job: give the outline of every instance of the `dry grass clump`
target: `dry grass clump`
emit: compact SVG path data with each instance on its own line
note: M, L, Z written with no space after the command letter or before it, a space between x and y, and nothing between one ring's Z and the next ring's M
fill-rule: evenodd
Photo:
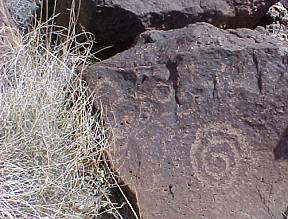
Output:
M51 28L47 23L20 37L17 46L6 44L5 54L1 54L0 67L0 218L91 218L105 213L118 214L109 198L109 183L107 183L108 170L103 163L103 155L108 145L106 132L100 118L100 112L93 112L91 100L91 96L87 96L87 87L81 80L81 73L90 55L91 41L87 41L85 45L76 43L73 28L69 31L65 41L56 46L51 45ZM4 29L0 31L0 37L6 37L1 35ZM59 30L58 35L64 33Z

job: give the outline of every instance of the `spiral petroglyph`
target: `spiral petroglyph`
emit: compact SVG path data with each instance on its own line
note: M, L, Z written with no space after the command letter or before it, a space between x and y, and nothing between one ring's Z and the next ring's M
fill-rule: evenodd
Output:
M241 165L245 163L250 158L249 147L245 137L239 129L233 127L229 124L225 123L213 123L200 128L197 131L194 142L191 147L190 155L192 164L195 171L195 175L202 184L209 187L216 187L220 185L222 186L231 184L239 171Z

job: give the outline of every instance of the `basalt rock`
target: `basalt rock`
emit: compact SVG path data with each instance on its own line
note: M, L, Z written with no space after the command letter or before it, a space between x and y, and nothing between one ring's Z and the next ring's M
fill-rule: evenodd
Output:
M144 219L171 219L230 218L243 219L254 218L269 219L273 218L282 219L288 203L288 142L287 132L288 122L288 43L279 40L248 29L222 30L206 23L199 23L177 30L146 33L146 43L141 36L136 46L105 61L100 62L88 68L83 76L89 86L96 94L95 105L103 104L106 114L106 124L113 129L115 144L111 153L115 166L123 180L136 195L137 200L132 200L132 204L140 209L138 213Z
M95 1L89 0L82 1L79 15L77 20L78 24L77 29L79 32L84 31L92 32L95 36L99 46L113 46L114 53L125 50L132 45L135 38L138 34L150 29L157 29L166 30L180 28L196 22L207 22L222 28L226 28L247 27L252 28L258 25L261 19L265 14L270 6L277 2L277 0L256 0L252 1L248 0L178 0L132 0L99 0ZM71 0L64 0L62 1L57 1L56 14L61 13L56 19L58 25L67 26L70 16L70 11L66 9L71 7ZM76 13L78 10L80 0L76 0ZM109 56L108 50L106 50L107 56ZM53 10L53 5L50 10Z
M288 0L280 0L281 4L283 4L284 7L288 8Z

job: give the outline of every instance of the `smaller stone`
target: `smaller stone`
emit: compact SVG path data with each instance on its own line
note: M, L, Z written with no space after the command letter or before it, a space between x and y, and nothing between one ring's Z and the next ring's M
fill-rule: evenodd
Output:
M277 3L271 7L269 9L267 13L267 14L272 21L275 22L280 21L278 22L282 23L282 19L285 17L287 18L284 20L287 20L288 13L286 8L284 7L282 3L279 2Z
M269 9L266 15L267 15L267 21L269 24L264 28L266 29L265 32L268 36L269 35L279 38L281 40L287 40L288 30L288 12L284 5L280 2L278 2Z

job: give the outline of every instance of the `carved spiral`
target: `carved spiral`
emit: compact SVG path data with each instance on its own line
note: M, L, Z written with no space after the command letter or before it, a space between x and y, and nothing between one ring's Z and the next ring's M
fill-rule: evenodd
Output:
M214 123L198 129L196 134L194 143L192 144L190 154L191 158L191 162L195 171L195 175L202 184L209 187L213 187L221 185L230 185L239 169L243 159L250 155L248 153L248 146L244 135L237 129L226 123Z

